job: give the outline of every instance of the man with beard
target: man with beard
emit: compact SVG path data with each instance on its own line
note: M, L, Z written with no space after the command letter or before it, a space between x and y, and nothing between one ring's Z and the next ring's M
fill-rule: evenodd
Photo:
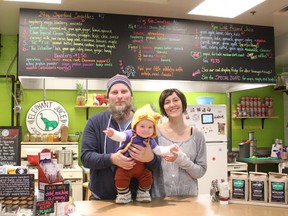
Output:
M132 144L128 151L129 151L131 157L124 156L124 150L116 151L119 147L121 143L108 138L103 132L105 130L109 127L119 131L124 131L131 128L131 123L134 113L132 102L133 94L130 81L126 76L118 74L108 80L107 85L107 97L109 100L109 109L103 112L98 113L90 117L85 127L82 140L81 159L82 163L85 167L90 169L90 177L89 188L92 193L90 200L105 199L116 199L117 191L115 186L114 177L116 166L121 167L126 170L132 169L135 164L135 160L142 162L144 162L148 169L152 171L160 167L160 158L153 153L149 144L145 142L145 147ZM138 187L138 183L136 179L132 179L130 186L132 197L135 198Z

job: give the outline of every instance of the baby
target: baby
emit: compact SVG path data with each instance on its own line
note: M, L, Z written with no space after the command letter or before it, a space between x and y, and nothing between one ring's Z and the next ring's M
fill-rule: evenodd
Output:
M164 156L170 154L179 150L179 147L175 144L171 146L159 146L154 138L157 134L156 126L159 119L160 119L161 115L153 111L150 105L146 105L136 111L132 120L131 130L127 130L122 132L117 131L111 128L107 128L107 129L103 131L107 136L114 140L119 142L123 142L117 150L124 149L124 155L128 157L130 156L128 150L129 146L132 144L140 145L145 147L144 141L148 142L151 147L153 152L158 155ZM126 170L120 167L117 168L115 176L115 183L117 190L118 194L115 203L128 203L132 201L131 197L131 193L129 189L129 185L132 178L137 178L139 185L136 197L136 201L143 202L151 202L151 198L149 192L153 181L152 176L152 172L148 169L146 167L144 163L135 160L136 164L131 170Z

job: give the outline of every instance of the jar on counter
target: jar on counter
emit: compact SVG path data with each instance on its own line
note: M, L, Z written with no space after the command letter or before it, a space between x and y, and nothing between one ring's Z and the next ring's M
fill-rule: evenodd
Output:
M36 142L36 138L38 136L35 134L31 134L30 137L30 142Z
M246 107L247 106L242 106L241 113L243 117L246 117L247 116Z
M62 126L61 129L61 139L60 137L61 142L67 142L68 140L68 127L66 126Z
M267 112L267 116L270 117L271 117L273 113L273 109L272 106L268 106Z
M267 108L270 104L270 100L269 97L265 97L264 100L264 102Z
M250 97L246 97L246 101L245 105L248 106L252 103L250 102L252 102Z
M257 107L253 107L254 118L255 117L259 116L258 115L258 108Z
M261 106L257 106L257 112L259 117L262 116L262 110Z
M249 112L250 116L253 117L254 117L254 108L252 107L250 107Z
M271 96L269 99L269 106L273 107L273 98Z
M54 135L52 134L48 134L48 142L53 142Z
M42 138L41 134L37 134L36 137L36 142L42 142Z
M237 116L242 116L242 105L241 104L237 104L236 108L237 112Z
M53 142L59 142L59 134L54 134L53 137Z
M282 160L287 160L287 149L288 148L284 147L282 148L281 157Z
M265 104L261 104L261 116L265 116L266 114L266 109Z
M258 104L258 99L259 98L255 97L253 99L253 106L257 106Z
M248 116L249 118L250 114L250 105L246 105L246 110L245 108L246 116Z
M42 134L42 142L48 142L48 135L46 134Z
M257 105L260 106L261 106L261 98L259 97L257 97Z
M29 142L30 140L30 134L28 132L24 134L23 141L25 142Z

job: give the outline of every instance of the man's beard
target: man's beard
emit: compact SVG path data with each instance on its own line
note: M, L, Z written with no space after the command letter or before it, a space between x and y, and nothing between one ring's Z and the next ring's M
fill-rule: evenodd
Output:
M110 104L109 106L113 119L114 119L118 122L123 122L127 120L127 117L131 116L130 115L131 109L132 111L132 106L131 104L127 104L126 106L126 104L123 106L115 106Z

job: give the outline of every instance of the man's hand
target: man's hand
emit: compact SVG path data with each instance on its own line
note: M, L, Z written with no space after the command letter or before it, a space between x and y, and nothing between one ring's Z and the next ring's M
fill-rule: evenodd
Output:
M145 147L143 147L139 145L133 144L129 147L128 151L129 151L131 157L136 160L141 162L146 163L152 161L154 158L154 154L151 148L149 143L144 141L143 142L145 145Z
M128 170L132 169L135 164L135 162L133 158L124 156L124 154L123 156L124 150L119 150L118 152L111 154L111 159L113 164L126 170Z

